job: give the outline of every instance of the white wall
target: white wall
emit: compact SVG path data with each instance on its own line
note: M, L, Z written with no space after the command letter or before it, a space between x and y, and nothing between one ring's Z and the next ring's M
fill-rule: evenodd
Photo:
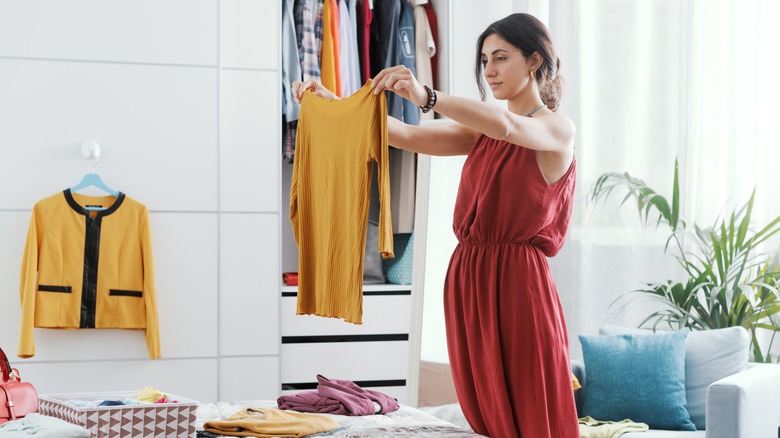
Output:
M279 263L281 214L280 192L279 7L278 0L247 0L25 1L0 0L0 345L23 374L42 393L139 389L148 384L170 393L202 401L275 398L279 391ZM18 294L20 262L32 206L38 200L76 184L93 164L80 156L80 144L90 139L101 144L103 153L97 171L110 186L149 206L156 267L162 359L149 360L143 333L117 330L36 330L37 355L30 359L16 359L20 317Z

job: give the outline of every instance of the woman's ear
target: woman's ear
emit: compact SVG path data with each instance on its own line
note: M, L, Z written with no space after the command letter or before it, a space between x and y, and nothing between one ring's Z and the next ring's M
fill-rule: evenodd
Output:
M528 59L529 65L533 70L539 70L543 64L543 58L538 52L534 52Z

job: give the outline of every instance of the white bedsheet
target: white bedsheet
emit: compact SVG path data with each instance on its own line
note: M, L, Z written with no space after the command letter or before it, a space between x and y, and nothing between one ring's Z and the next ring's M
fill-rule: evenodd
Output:
M474 438L483 436L464 429L412 407L401 405L400 410L384 415L356 416L348 416L328 415L339 423L342 427L330 432L310 436L317 437L359 438L412 437L432 438L436 437L455 438ZM243 401L241 402L221 402L199 405L197 411L196 430L202 430L205 422L211 420L225 419L235 413L248 407L277 408L276 401Z

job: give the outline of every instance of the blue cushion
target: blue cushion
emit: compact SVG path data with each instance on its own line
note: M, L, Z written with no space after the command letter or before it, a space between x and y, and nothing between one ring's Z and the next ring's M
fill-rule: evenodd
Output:
M709 385L720 379L742 371L747 367L749 347L751 338L747 330L741 327L730 327L728 328L691 331L686 340L685 362L686 366L686 379L687 409L692 421L696 426L698 430L704 430L706 426L706 393ZM632 333L653 333L647 329L639 329L606 324L599 329L600 335L608 335Z
M686 329L678 332L646 334L628 334L608 336L580 336L585 366L586 382L584 389L583 415L604 421L621 421L625 419L646 423L653 429L680 430L696 431L686 407L685 368L685 341L689 331Z

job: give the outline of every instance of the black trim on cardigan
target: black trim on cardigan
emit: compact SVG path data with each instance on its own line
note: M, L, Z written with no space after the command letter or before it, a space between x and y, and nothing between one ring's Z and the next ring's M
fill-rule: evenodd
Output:
M123 202L126 195L119 191L114 202L110 207L103 210L87 210L76 202L69 187L62 192L67 202L72 209L85 217L84 266L82 280L82 297L80 319L80 328L95 328L96 321L97 281L100 243L100 234L103 217L111 214L117 210Z
M95 328L97 291L97 280L99 255L100 237L100 229L102 222L102 217L99 216L94 218L86 215L85 232L84 261L80 328Z
M94 213L96 218L109 215L118 209L124 200L126 195L122 192L118 192L116 199L112 205L106 209L102 210L87 210L76 202L70 189L69 188L62 191L68 203L73 210L87 217L91 217L90 213Z
M37 288L38 291L53 292L67 293L71 293L72 291L72 287L70 286L61 286L47 285L43 285L39 284Z
M112 296L121 296L142 297L142 291L126 290L114 289L110 289L109 291L109 295Z

